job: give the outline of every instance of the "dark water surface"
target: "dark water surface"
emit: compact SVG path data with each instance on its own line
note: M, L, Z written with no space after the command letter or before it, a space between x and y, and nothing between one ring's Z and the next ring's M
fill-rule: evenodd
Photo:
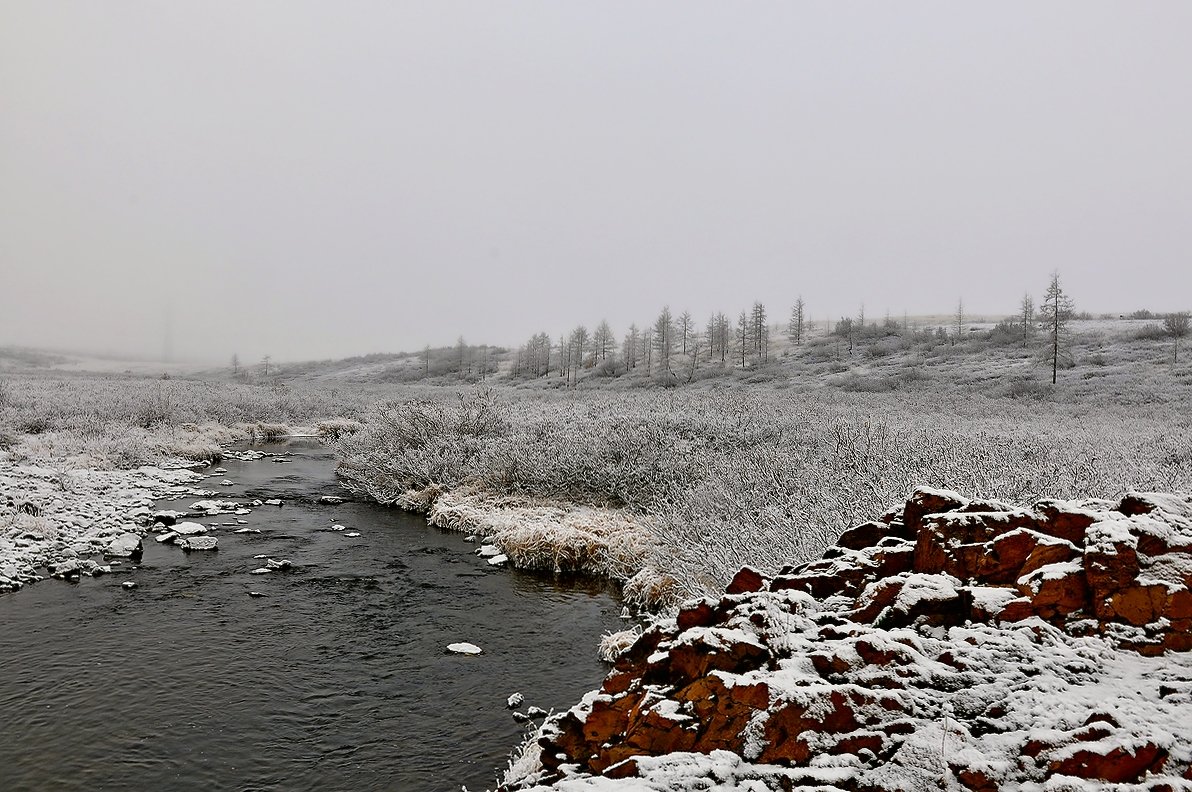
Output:
M314 442L296 442L270 449L290 451L292 463L226 461L233 487L218 487L222 475L199 484L224 499L283 498L285 507L260 506L244 519L261 534L233 534L233 526L218 529L219 552L183 552L147 538L141 565L74 585L50 580L0 598L0 790L450 790L487 788L525 731L503 706L510 692L524 692L525 704L562 710L600 682L605 670L594 657L600 632L619 628L615 598L603 586L490 568L459 535L429 528L421 517L367 503L327 506L311 503L321 494L337 494L331 454ZM297 568L289 574L249 575L258 554L291 559ZM444 646L457 640L479 644L485 654L475 657L446 654ZM326 529L335 521L363 534L355 539ZM238 519L222 515L200 521L209 525ZM121 589L124 579L139 583L134 592Z

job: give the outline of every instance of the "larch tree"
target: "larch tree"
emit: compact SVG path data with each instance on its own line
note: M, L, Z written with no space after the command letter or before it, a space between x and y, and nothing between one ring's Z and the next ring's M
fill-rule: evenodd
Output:
M762 364L768 362L769 329L766 309L760 301L755 301L750 312L750 334L752 341L755 360Z
M749 321L749 317L746 311L742 310L739 315L737 323L737 333L736 340L739 348L742 368L746 367L747 354L749 349L750 336L749 332L750 326Z
M1035 307L1033 299L1029 293L1024 295L1020 305L1020 312L1019 317L1022 334L1022 338L1023 348L1027 348L1030 340L1034 333L1035 327Z
M675 324L669 307L664 307L655 321L653 328L654 345L656 346L658 354L658 366L661 371L670 372L670 358L674 350Z
M1189 334L1189 327L1190 315L1188 312L1168 313L1164 318L1163 326L1165 331L1168 335L1172 336L1174 344L1173 351L1173 365L1178 361L1178 346L1180 338Z
M461 379L466 376L466 364L471 363L468 359L468 347L463 336L459 336L457 340L456 348L457 364L457 371Z
M788 325L788 337L791 342L796 345L800 345L802 340L805 323L805 307L803 299L799 295L792 309L790 319Z
M956 309L953 317L955 325L955 338L958 342L962 336L965 317L963 299L958 300Z
M648 327L641 333L641 350L639 354L646 364L646 374L647 378L652 375L653 369L654 332L652 328Z
M624 339L624 350L623 352L625 364L627 370L635 369L639 358L640 340L640 335L636 324L631 324L627 333Z
M1068 351L1069 339L1067 327L1074 309L1074 302L1063 290L1060 281L1058 271L1052 273L1050 281L1039 308L1039 321L1046 338L1046 347L1044 351L1044 360L1050 361L1052 368L1052 385L1057 383L1060 361L1072 362Z
M722 363L726 363L731 329L731 324L727 315L722 312L717 312L715 319L715 331L717 347L720 355L720 359Z
M694 320L690 312L685 310L679 316L677 322L677 333L680 339L680 349L683 356L687 356L689 342L695 332L695 325Z
M606 320L601 320L593 335L593 342L595 349L595 353L601 361L606 360L608 351L615 348L616 342L611 328Z

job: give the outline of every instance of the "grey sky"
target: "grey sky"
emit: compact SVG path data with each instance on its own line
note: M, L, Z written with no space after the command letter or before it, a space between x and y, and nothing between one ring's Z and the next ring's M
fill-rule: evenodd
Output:
M552 334L607 317L616 331L651 320L660 307L733 313L761 298L777 320L801 292L814 319L853 314L863 301L868 315L948 312L961 297L971 312L1012 312L1027 289L1038 299L1055 267L1080 308L1097 311L1192 309L1192 3L919 3L479 2L0 2L0 343L160 352L166 314L172 314L177 356L305 358L415 348L456 339L516 344L540 329Z

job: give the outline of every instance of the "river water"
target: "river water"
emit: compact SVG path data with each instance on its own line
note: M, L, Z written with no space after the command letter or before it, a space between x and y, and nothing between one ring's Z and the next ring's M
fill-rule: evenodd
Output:
M223 499L282 498L284 506L261 506L242 518L260 534L233 534L234 527L219 527L219 551L186 553L146 537L143 561L118 567L115 574L74 584L48 580L0 598L0 790L456 790L489 788L525 730L504 706L509 693L523 692L526 706L565 709L600 681L606 670L594 657L600 633L622 627L613 593L601 584L491 568L460 535L428 527L422 517L360 501L331 506L313 503L322 494L345 495L334 483L334 458L316 442L294 441L268 450L288 452L284 457L224 463L234 487L217 486L223 475L200 484ZM286 574L250 575L259 554L292 560L296 569ZM444 647L455 641L473 642L485 651L479 657L448 654ZM223 514L201 522L216 524L237 519ZM197 497L161 506L183 509ZM328 529L340 523L360 537ZM121 588L125 579L139 584L132 592Z

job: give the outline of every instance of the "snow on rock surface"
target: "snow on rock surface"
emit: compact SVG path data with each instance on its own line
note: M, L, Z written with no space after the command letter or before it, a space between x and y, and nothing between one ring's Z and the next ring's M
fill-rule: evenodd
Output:
M57 567L67 561L104 552L122 534L136 534L138 541L154 523L172 515L154 511L155 502L162 499L184 497L202 477L190 470L141 467L134 470L109 471L74 469L63 475L61 471L35 465L15 464L0 457L0 591L13 590L42 578L41 568Z
M181 539L177 543L180 548L185 551L210 551L218 549L218 540L216 537L207 535L197 535Z
M1042 501L1029 510L965 498L954 492L919 488L903 506L845 533L822 560L783 569L771 580L744 569L724 596L685 603L675 618L658 621L619 656L604 683L569 711L548 719L537 739L538 770L507 778L505 789L629 790L930 790L1191 789L1192 781L1192 497L1131 492L1118 503Z

